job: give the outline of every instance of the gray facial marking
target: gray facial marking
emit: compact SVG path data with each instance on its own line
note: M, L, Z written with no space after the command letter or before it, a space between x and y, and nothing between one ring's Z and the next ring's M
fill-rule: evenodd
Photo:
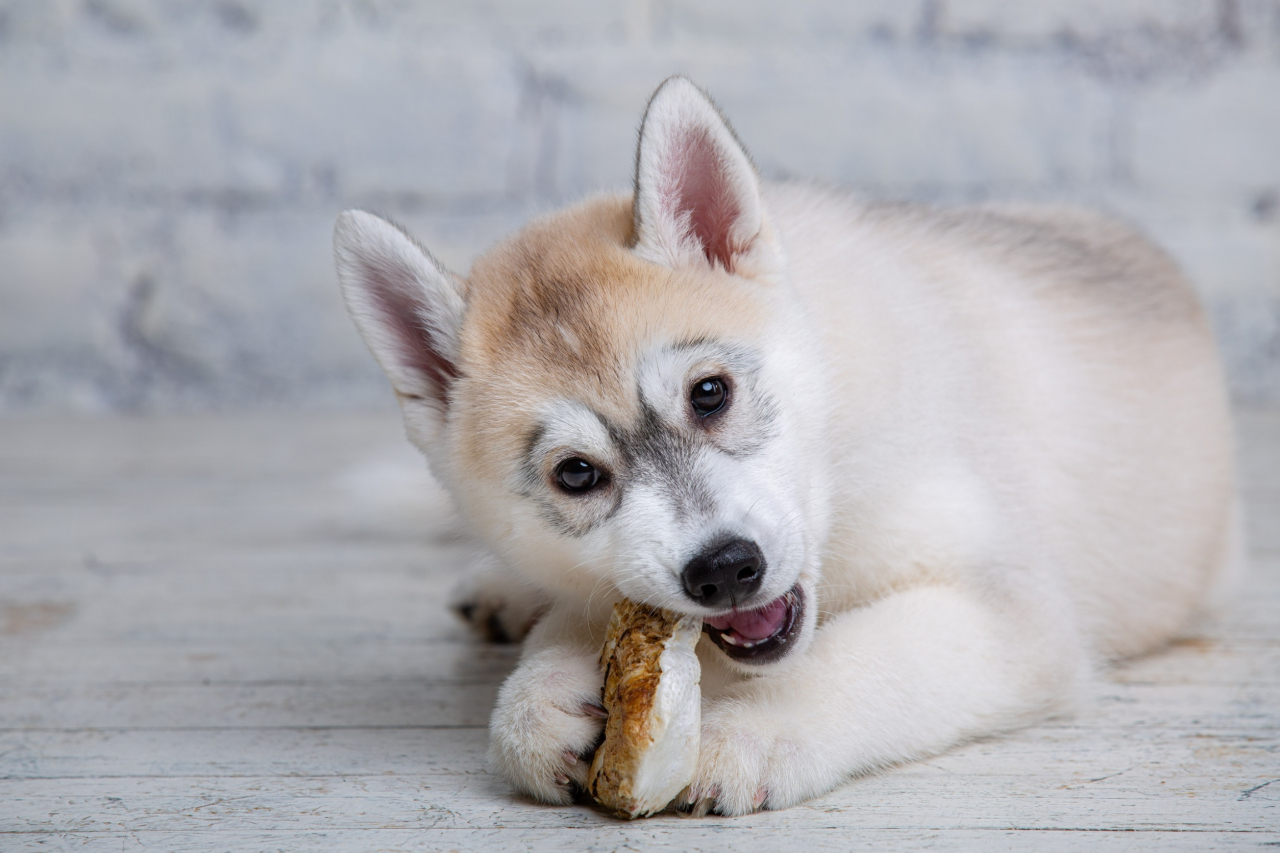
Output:
M725 365L731 390L728 416L707 424L706 433L716 448L730 457L741 458L755 454L778 435L781 413L777 402L764 389L760 376L762 368L760 355L753 350L737 345L701 338L674 343L669 347L672 352L705 352L714 354L717 360Z
M520 468L520 488L517 492L525 497L533 497L535 492L541 481L538 465L535 458L537 447L545 435L546 429L544 424L538 423L529 432L526 438L524 451Z
M615 494L609 510L602 516L585 521L579 521L570 518L548 500L539 500L541 517L560 534L573 538L579 538L586 535L599 525L613 516L621 506L621 493L614 485L613 490Z
M516 492L522 497L532 498L538 496L539 486L543 477L540 473L538 465L538 446L547 432L547 425L539 423L534 425L525 438L525 452L520 461L520 471Z
M610 426L610 435L626 461L631 477L659 484L679 517L684 518L698 514L713 515L716 508L712 487L697 470L696 462L705 445L691 431L664 422L655 408L641 396L641 421L630 430Z
M754 372L746 372L735 379L733 397L744 397L749 404L741 408L750 410L730 412L738 416L731 425L712 427L711 431L717 447L720 451L733 458L744 458L756 454L778 435L781 414L777 403L759 387L758 375ZM737 401L731 398L730 405Z
M723 416L701 423L689 419L687 388L678 389L682 417L664 419L659 402L650 400L638 382L640 418L633 426L620 426L585 404L577 403L600 423L617 453L617 470L608 470L609 482L597 493L565 498L546 480L543 444L549 425L540 422L529 431L516 482L516 492L538 504L540 516L561 534L577 538L585 535L619 512L628 484L639 482L657 485L679 519L715 517L717 506L714 486L698 463L702 454L718 452L737 459L757 453L779 433L780 408L763 387L759 355L750 349L703 339L675 342L666 349L674 353L704 353L709 362L723 366L707 375L723 375L730 388L729 407Z
M563 509L554 492L555 486L545 483L541 465L539 446L546 434L547 426L539 422L528 434L525 445L526 449L519 467L516 492L538 504L539 514L548 524L563 535L576 538L586 535L596 526L614 515L621 505L622 489L617 477L611 471L609 484L603 488L608 491L574 498L582 512L581 517L576 517ZM598 501L606 498L610 501L609 509L602 515L598 515ZM601 417L593 411L597 418Z

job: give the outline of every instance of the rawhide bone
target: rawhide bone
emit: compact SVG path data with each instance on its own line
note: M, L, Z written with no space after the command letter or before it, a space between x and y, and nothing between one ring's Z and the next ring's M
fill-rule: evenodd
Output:
M694 650L702 629L702 620L625 600L615 604L600 660L604 672L603 703L608 713L604 741L593 756L588 785L591 795L601 804L631 819L662 811L693 779L699 751L701 697L700 666Z

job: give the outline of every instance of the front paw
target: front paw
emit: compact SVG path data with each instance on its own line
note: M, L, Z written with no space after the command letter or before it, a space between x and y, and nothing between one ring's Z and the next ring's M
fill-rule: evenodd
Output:
M739 700L716 704L704 709L698 767L694 780L683 795L680 805L702 815L710 811L729 816L743 815L762 809L780 809L789 807L826 791L838 783L839 776L829 779L831 756L816 753L805 745L800 726L783 725L784 718L775 712Z
M605 713L599 702L601 678L595 657L550 649L528 657L502 686L490 724L489 768L519 790L541 802L557 804L571 803L575 789L585 789L591 758L602 736Z

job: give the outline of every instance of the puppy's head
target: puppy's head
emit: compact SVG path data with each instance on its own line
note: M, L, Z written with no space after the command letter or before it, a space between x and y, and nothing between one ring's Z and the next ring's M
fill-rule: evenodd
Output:
M399 229L370 214L352 210L339 217L335 238L340 277L353 318L398 394L411 439L423 450L476 534L507 563L560 593L583 597L612 592L700 617L725 654L743 666L773 663L806 645L814 627L819 549L827 528L826 467L821 455L826 392L810 326L786 281L783 255L764 213L757 175L726 123L704 94L684 79L672 78L654 94L641 131L634 197L600 198L535 222L478 261L465 282L446 271Z

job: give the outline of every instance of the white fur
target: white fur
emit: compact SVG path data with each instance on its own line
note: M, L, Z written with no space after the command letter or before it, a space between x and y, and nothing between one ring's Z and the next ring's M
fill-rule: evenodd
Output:
M685 464L715 492L708 509L684 510L657 477L630 483L621 503L559 495L545 485L558 459L581 454L619 471L628 463L609 431L582 400L541 399L533 412L547 426L531 450L537 477L510 459L503 477L484 480L442 473L473 530L501 561L545 589L551 609L530 633L521 665L503 687L491 723L491 768L540 801L567 803L601 725L585 708L601 687L596 661L612 601L621 594L705 617L680 591L679 569L714 533L726 531L757 541L769 562L762 602L799 583L809 603L800 640L783 660L762 668L733 663L704 637L697 650L703 666L702 750L692 794L727 814L785 807L826 791L851 776L924 756L1068 706L1092 666L1163 643L1193 614L1239 549L1228 420L1221 375L1202 313L1171 263L1123 227L1080 212L1006 208L964 213L873 205L804 186L761 186L745 154L712 104L689 82L673 78L655 93L642 129L637 174L635 255L679 276L737 274L742 293L769 321L748 337L679 348L658 329L634 359L636 390L664 423L679 423L691 381L710 372L755 371L723 423L725 442L751 440L752 412L772 400L769 438L747 454L703 447ZM443 341L456 341L465 321L452 280L396 230L348 213L339 226L339 261L353 316L398 390L421 388L396 370L395 343L361 294L360 258L401 265L420 283ZM716 179L735 196L727 256L705 252L672 183L683 179L682 139L710 140ZM435 414L405 407L411 437L446 469L467 437ZM572 537L547 522L556 511L588 530Z

